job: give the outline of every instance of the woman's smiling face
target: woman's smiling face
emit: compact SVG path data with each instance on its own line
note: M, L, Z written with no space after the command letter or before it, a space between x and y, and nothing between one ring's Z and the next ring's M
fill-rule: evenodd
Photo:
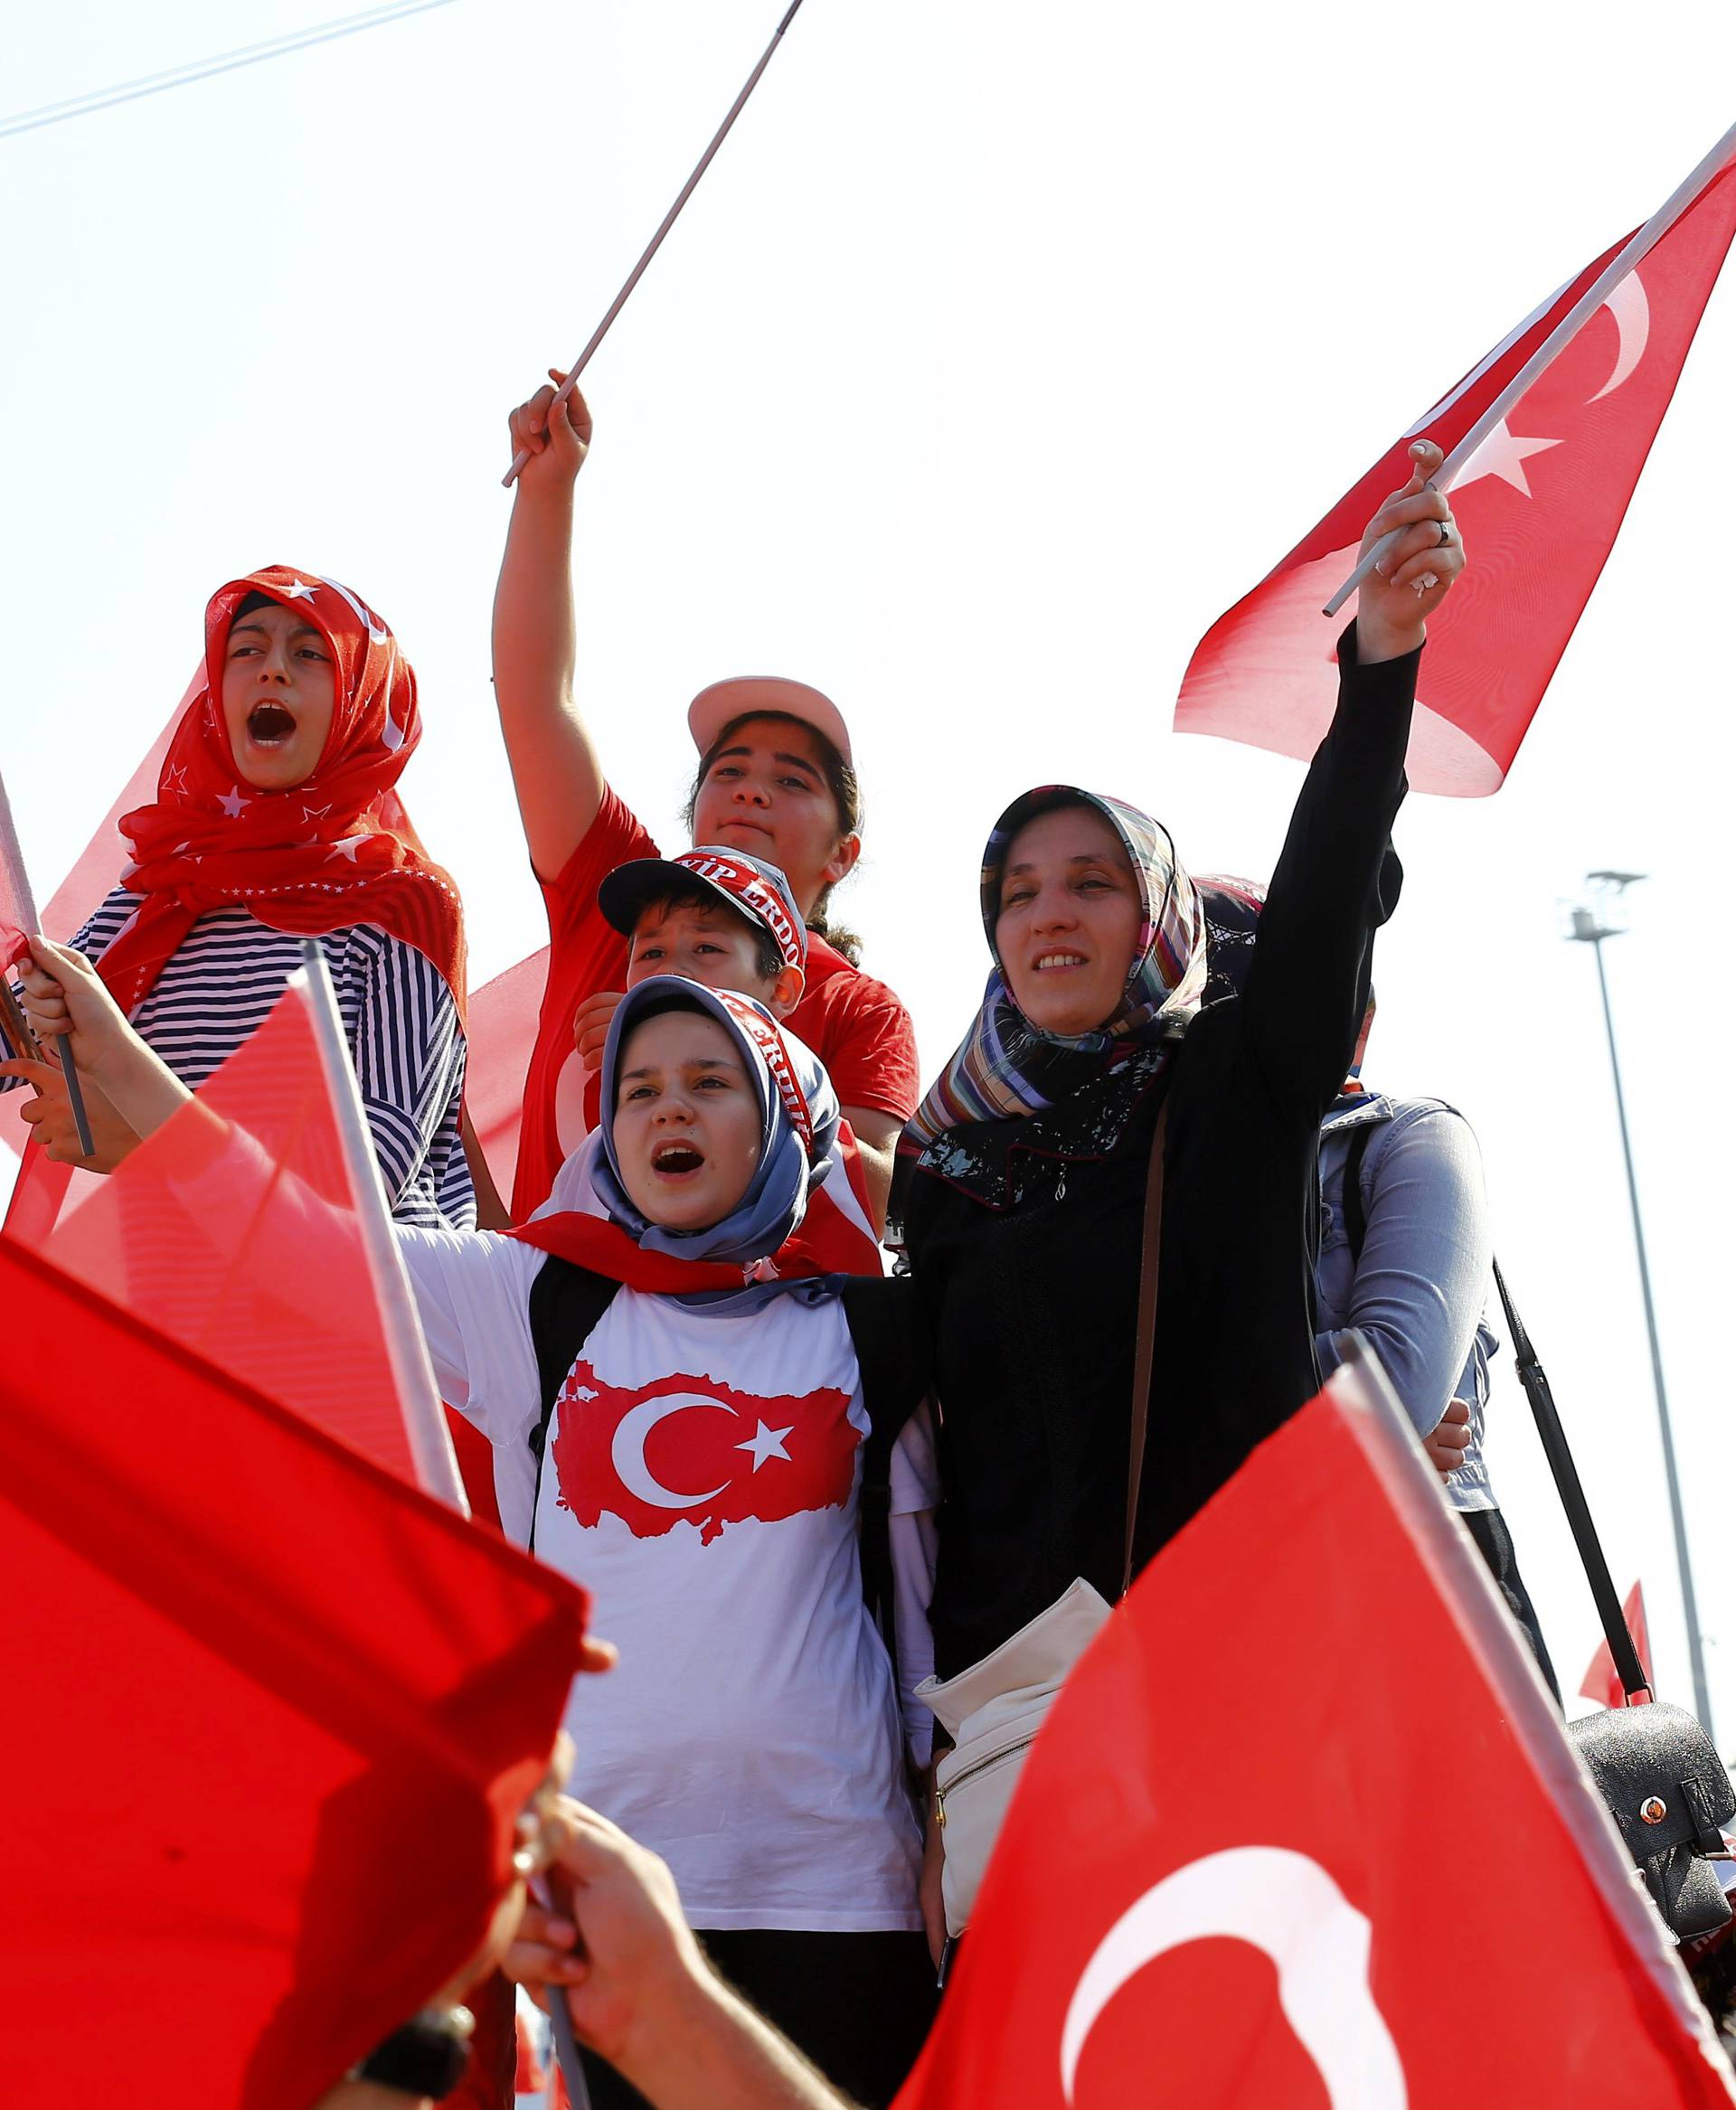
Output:
M714 1018L690 1010L659 1013L630 1031L620 1048L616 1069L612 1140L622 1184L636 1208L649 1220L675 1230L697 1230L722 1222L745 1196L758 1166L764 1131L760 1097L733 1040Z
M251 788L269 791L287 790L304 782L316 769L330 732L335 705L335 668L326 641L297 608L273 604L250 610L232 623L225 646L222 701L224 721L238 775Z
M1069 805L1038 815L1022 826L1009 845L1002 872L995 947L1007 985L1018 1008L1033 1026L1061 1037L1077 1037L1109 1022L1124 995L1144 918L1144 903L1129 858L1115 830L1099 812L1089 805Z

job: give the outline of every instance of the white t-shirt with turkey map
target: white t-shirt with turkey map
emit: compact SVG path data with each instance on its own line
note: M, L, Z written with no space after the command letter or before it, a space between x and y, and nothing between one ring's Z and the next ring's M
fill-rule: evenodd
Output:
M890 1662L862 1597L856 1533L862 1441L869 1426L843 1306L777 1299L749 1314L719 1314L621 1288L569 1371L549 1432L539 1494L528 1440L540 1409L527 1298L543 1254L511 1239L398 1229L443 1398L476 1421L498 1448L503 1521L509 1536L526 1539L534 1498L534 1552L591 1593L593 1631L619 1647L617 1669L576 1681L567 1723L577 1750L571 1791L668 1860L694 1926L862 1931L916 1929L920 1837L903 1776L899 1709Z

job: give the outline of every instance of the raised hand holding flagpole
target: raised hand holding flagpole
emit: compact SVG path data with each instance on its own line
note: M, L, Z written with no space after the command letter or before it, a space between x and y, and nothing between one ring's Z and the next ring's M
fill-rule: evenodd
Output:
M580 377L666 236L743 108L802 2L792 0L771 39L717 131L646 247L557 391L554 403L564 403L572 393ZM501 483L509 489L531 457L529 449L519 449Z
M1611 293L1658 242L1736 152L1736 126L1732 126L1656 212L1634 234L1447 454L1431 481L1439 491L1446 491L1486 440ZM1371 572L1386 564L1400 539L1396 532L1382 538L1363 554L1354 570L1323 608L1325 616L1334 617Z
M0 975L7 975L20 954L18 942L41 934L41 926L4 783L0 778L0 944L11 937ZM61 1038L56 1050L81 1152L87 1160L97 1154L77 1067L70 1045ZM0 1010L7 1036L20 1056L30 1057L42 1053L6 986Z

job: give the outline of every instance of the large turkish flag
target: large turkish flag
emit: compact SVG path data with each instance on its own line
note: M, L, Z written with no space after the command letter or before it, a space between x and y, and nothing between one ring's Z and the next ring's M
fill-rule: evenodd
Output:
M1263 1447L1153 1563L1068 1683L1026 1766L934 2034L898 2110L1120 2110L1159 2102L1196 2110L1655 2110L1736 2103L1725 2065L1467 1538L1432 1485L1396 1405L1354 1365Z
M1429 624L1407 769L1416 788L1462 796L1491 793L1502 784L1610 551L1736 227L1736 167L1727 163L1496 426L1452 484L1451 504L1470 560L1463 579ZM1331 719L1337 682L1334 646L1341 621L1324 618L1321 607L1353 570L1363 529L1383 497L1410 479L1409 443L1423 434L1449 452L1625 245L1618 241L1527 318L1382 456L1274 570L1212 626L1194 651L1177 701L1176 730L1217 735L1305 758L1312 754Z
M474 1952L511 1874L514 1817L543 1772L580 1655L585 1600L568 1584L0 1236L0 1302L19 1350L0 1362L0 1599L6 1623L5 1735L0 1738L0 1887L8 1933L1 2099L22 2107L122 2102L134 2110L307 2110L352 2062L414 2012Z

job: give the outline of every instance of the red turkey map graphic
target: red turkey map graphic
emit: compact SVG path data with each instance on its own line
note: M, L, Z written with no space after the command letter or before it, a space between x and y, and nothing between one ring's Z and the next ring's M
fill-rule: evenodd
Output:
M697 1524L704 1545L719 1538L726 1525L754 1518L770 1521L848 1502L860 1434L848 1421L849 1393L827 1387L799 1396L762 1396L742 1392L713 1378L675 1374L628 1389L609 1385L582 1359L569 1374L560 1399L552 1449L560 1503L582 1526L595 1526L606 1512L622 1519L636 1538L665 1536L677 1522Z

